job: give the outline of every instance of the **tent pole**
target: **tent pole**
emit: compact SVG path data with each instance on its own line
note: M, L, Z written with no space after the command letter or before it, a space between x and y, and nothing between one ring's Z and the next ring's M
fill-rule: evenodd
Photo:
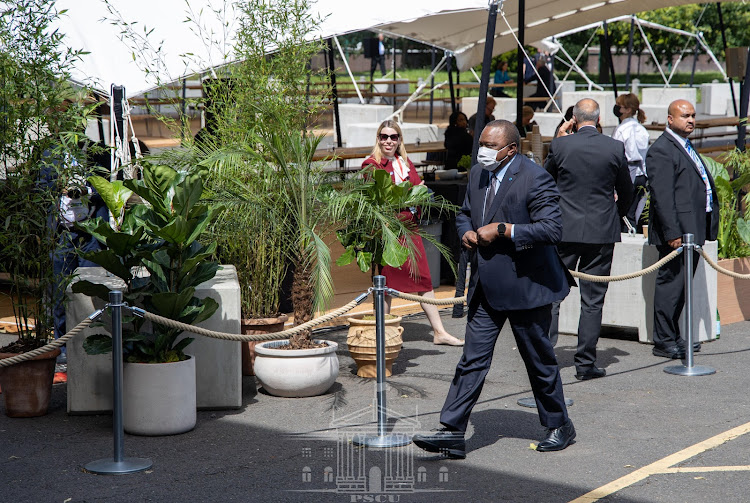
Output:
M524 71L524 52L523 47L525 43L525 0L518 0L518 30L517 79L517 104L516 123L519 130L522 129L523 101Z
M609 36L608 31L608 26L606 21L603 22L604 36L604 40L606 47L606 56L611 76L611 78L615 99L618 95L618 91L615 70L612 56L611 52L611 48Z
M452 72L452 64L453 56L449 54L447 57L447 68L449 85L451 104L451 114L457 111L456 99L455 98L453 79Z
M396 41L394 38L392 41L392 95L393 93L392 99L393 109L394 113L397 109L396 96L396 84L395 79L396 81Z
M631 22L629 35L628 48L628 53L626 73L626 78L625 85L628 90L630 88L631 80L631 64L632 54L634 46L634 37L635 21L631 16Z
M474 132L474 139L472 153L472 165L476 164L477 158L478 146L480 135L485 125L485 113L489 84L489 78L494 44L495 32L498 4L498 0L491 0L488 17L484 51L481 77Z
M434 97L434 74L430 78L430 88L431 86L430 94L429 117L429 123L432 124L433 122ZM431 67L434 71L436 62L435 63L436 55L434 46L431 50Z
M331 92L333 100L334 112L334 122L337 147L342 148L342 142L340 122L339 107L337 88L334 64L334 56L333 41L329 37L328 42L327 58L329 75L331 86ZM343 159L339 159L339 168L344 168L344 163Z
M726 60L727 40L726 42L725 26L722 13L721 6L721 2L716 2L717 10L720 26L720 30L722 38L723 47L725 52L725 58ZM735 116L739 117L739 113L737 107L737 101L735 95L733 83L733 79L729 76L728 81L730 85L730 90L732 98L732 103Z
M750 100L750 51L748 51L746 66L746 70L743 82L740 85L740 96L739 119L737 145L736 145L739 150L745 152L746 122L745 118L748 116L748 108Z
M696 45L695 43L693 62L692 66L690 82L690 86L688 87L694 87L694 77L696 69L699 51L701 46L700 45L700 40L696 38Z

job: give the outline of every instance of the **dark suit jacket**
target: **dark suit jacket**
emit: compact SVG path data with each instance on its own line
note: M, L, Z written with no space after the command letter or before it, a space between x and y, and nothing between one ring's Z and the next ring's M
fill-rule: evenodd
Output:
M577 133L553 139L544 167L556 181L561 197L560 203L563 227L561 242L569 242L598 244L620 242L621 216L626 215L633 196L633 188L624 151L624 144L598 132L592 127L582 127ZM615 190L618 196L617 203L614 198Z
M514 224L514 241L501 237L488 246L479 246L471 259L471 274L468 297L470 303L480 281L485 297L494 310L519 310L539 307L565 298L569 291L569 283L572 279L559 258L554 244L559 242L562 228L560 211L558 203L559 195L553 179L539 166L522 155L516 155L509 167L491 205L483 219L482 212L491 173L476 164L471 170L465 202L456 218L458 233L461 238L467 231L475 230L490 222L504 222Z
M697 167L689 155L669 132L665 132L649 148L646 159L650 189L649 218L649 240L651 244L666 245L668 241L681 237L686 233L692 233L696 244L701 245L707 240L715 240L718 234L719 214L718 196L714 182L707 168L706 170L713 193L713 201L709 234L706 236L706 192L705 185Z

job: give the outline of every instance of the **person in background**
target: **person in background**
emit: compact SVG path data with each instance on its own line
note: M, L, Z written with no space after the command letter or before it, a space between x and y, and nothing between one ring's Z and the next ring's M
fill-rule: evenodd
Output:
M527 105L522 107L522 127L517 126L519 133L522 138L526 137L528 133L532 132L533 126L537 124L533 119L535 113L533 108Z
M496 84L509 84L513 82L508 73L508 61L503 60L498 63L497 69L494 74L493 83ZM491 89L490 94L495 97L511 97L506 93L504 92L503 88L496 87Z
M642 232L642 226L638 225L647 197L647 174L645 161L649 144L649 133L642 124L646 121L646 115L640 108L638 97L633 93L619 95L613 108L613 112L621 122L612 135L613 139L621 141L624 145L631 180L634 187L634 197L626 215L631 226L635 228L637 232ZM622 222L622 231L627 232L629 227Z
M379 64L381 71L381 76L386 76L385 61L385 55L384 36L381 32L377 37L378 41L378 48L377 55L371 58L370 79L372 82L376 68Z
M649 148L646 158L650 191L649 229L648 236L649 242L656 246L660 259L682 246L683 234L693 234L695 245L703 245L706 240L713 240L717 238L719 223L719 207L715 184L709 171L695 150L688 138L695 128L695 107L687 100L675 100L668 106L667 129ZM658 270L655 286L654 301L653 356L674 359L685 358L685 343L680 334L679 322L685 301L684 278L687 273L694 275L700 258L699 252L693 248L693 271L685 271L682 256L670 261ZM694 350L700 350L700 342L694 342Z
M486 99L485 110L485 124L487 124L495 119L493 113L496 106L496 100L489 94ZM477 117L476 113L469 118L468 123L470 132L474 137Z
M573 119L578 127L578 133L552 139L544 167L556 181L560 194L560 206L562 214L562 237L558 247L560 257L567 268L596 276L609 276L615 244L620 241L620 218L628 208L633 190L622 143L601 134L595 128L600 112L598 103L591 99L582 99L574 106ZM580 280L581 307L578 328L578 345L575 355L576 379L583 380L605 377L606 371L596 366L597 343L600 335L603 306L609 283ZM553 303L550 336L553 346L557 339L560 303Z
M396 121L386 120L379 127L376 134L376 140L371 155L362 163L362 168L382 169L390 173L394 183L409 182L414 185L423 184L413 164L408 158L403 142L402 130ZM434 299L435 297L425 250L421 237L412 236L413 243L416 248L415 261L409 260L400 267L382 266L379 272L386 277L386 286L407 293L415 293L425 298ZM454 346L462 346L465 342L448 333L444 327L437 306L430 304L421 304L433 330L433 343ZM405 209L400 212L400 218L415 225L418 223L417 217L418 209ZM389 314L391 307L391 296L386 296L385 312Z
M531 95L530 98L544 98L549 99L550 95L554 95L556 87L553 74L547 66L547 59L543 54L538 54L536 60L536 71L539 77L535 74L533 79L529 81L537 81L537 88L534 94ZM530 106L535 110L544 107L547 101L541 100L532 101Z
M458 169L458 163L464 155L472 155L473 142L473 138L468 129L468 121L466 115L462 112L458 111L451 114L449 118L449 125L445 132L445 137L444 144L446 151L445 169ZM465 169L460 170L465 172Z

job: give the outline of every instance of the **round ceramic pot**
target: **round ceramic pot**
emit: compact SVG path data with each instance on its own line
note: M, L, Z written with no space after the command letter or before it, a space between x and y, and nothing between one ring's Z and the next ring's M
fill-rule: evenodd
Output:
M261 342L255 348L257 355L254 366L256 376L266 391L273 395L285 397L305 397L323 394L332 386L338 376L339 364L336 352L337 343L330 341L316 340L315 343L326 343L326 347L310 349L290 350L276 348L289 344L288 340Z
M196 408L196 377L194 356L186 360L170 363L125 363L123 367L123 425L126 432L131 434L152 436L177 434L189 431L195 427L197 418Z
M279 317L271 318L256 318L242 319L241 328L241 334L246 335L255 335L273 333L283 331L285 322L288 320L288 315L282 313ZM242 374L245 376L254 376L254 364L256 357L255 346L262 341L241 342L242 366Z
M347 318L350 325L347 337L347 345L351 356L358 365L357 376L370 378L377 377L376 340L376 320L363 320L362 315ZM404 329L400 325L401 317L385 318L385 363L386 377L392 376L392 366L400 351L403 343L402 334Z
M0 367L0 386L5 402L5 414L10 417L38 417L47 413L51 396L56 360L62 351L58 348L37 356L30 360L6 367ZM8 358L19 355L18 353L0 353L0 359Z

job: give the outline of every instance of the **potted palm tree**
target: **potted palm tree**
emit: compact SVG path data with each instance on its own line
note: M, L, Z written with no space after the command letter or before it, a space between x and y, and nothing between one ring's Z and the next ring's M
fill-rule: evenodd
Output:
M439 214L444 211L454 211L455 207L440 197L435 197L424 184L414 186L407 182L394 184L390 174L384 170L376 169L366 177L352 179L344 186L342 197L335 201L334 216L345 225L337 232L337 236L345 251L336 263L342 266L355 262L363 273L369 271L374 275L377 267L387 265L400 268L409 258L413 260L415 251L412 236L419 236L433 244L453 267L449 250L432 236L398 217L399 211L404 208L421 208L423 213ZM365 315L349 317L350 328L347 338L347 346L358 367L357 374L361 377L376 377L376 363L375 320ZM401 318L391 315L386 321L386 376L391 375L391 368L401 349L403 328L399 326Z
M217 302L210 298L199 299L195 295L196 286L213 278L220 265L211 259L216 249L216 242L204 244L197 240L213 221L220 208L202 202L203 185L201 172L179 172L168 166L143 162L143 180L110 181L94 176L90 180L101 195L115 219L114 229L108 221L98 217L79 225L105 245L105 249L85 254L87 259L98 264L125 283L124 299L130 305L143 307L149 312L188 324L196 324L209 318L218 308ZM191 430L196 424L196 388L195 361L183 351L194 339L181 336L181 330L154 324L149 331L141 318L129 316L123 329L124 385L124 429L130 433L150 435L174 434ZM111 352L113 340L106 334L94 334L85 339L84 348L89 355ZM87 281L79 281L73 285L73 291L106 299L110 288ZM133 193L145 202L128 206L127 202Z

